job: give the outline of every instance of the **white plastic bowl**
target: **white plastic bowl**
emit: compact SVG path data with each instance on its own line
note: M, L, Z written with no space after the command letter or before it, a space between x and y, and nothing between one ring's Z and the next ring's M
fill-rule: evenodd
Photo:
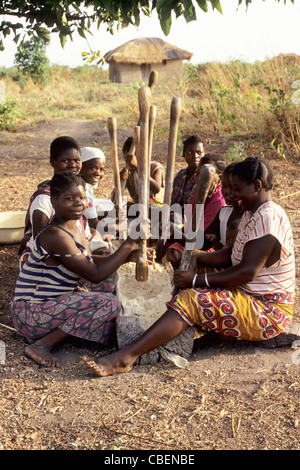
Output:
M19 243L22 239L24 234L25 222L26 211L9 211L7 212L0 212L0 244L10 244Z

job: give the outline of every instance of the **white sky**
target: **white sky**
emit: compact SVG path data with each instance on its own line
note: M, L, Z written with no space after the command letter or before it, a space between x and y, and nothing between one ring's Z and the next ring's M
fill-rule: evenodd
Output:
M221 0L223 16L216 10L205 13L197 7L197 21L186 23L184 18L173 19L170 35L165 37L161 29L155 13L150 19L142 16L140 28L128 27L112 35L106 32L105 24L100 30L93 28L93 36L88 35L89 44L92 50L100 49L103 55L107 52L132 39L139 37L159 37L171 44L193 53L192 63L196 64L213 61L225 62L236 59L251 62L284 53L295 53L300 55L300 0L295 0L295 6L288 0L285 6L283 0L278 4L275 0L253 0L247 11L244 4L237 9L238 0ZM58 37L53 36L47 50L47 55L51 64L66 65L72 67L84 64L81 53L88 50L88 46L85 40L78 36L74 35L73 42L68 39L64 49L61 48ZM4 41L5 51L0 52L0 66L12 67L17 48L14 42L7 37Z

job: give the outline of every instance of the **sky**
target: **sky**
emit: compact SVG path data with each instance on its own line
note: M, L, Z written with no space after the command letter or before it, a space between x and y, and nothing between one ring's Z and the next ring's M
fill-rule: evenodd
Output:
M209 13L204 13L200 8L196 7L197 21L186 23L184 18L173 19L170 35L165 36L160 27L156 14L152 14L151 18L141 17L141 23L138 29L134 27L128 27L112 35L106 31L105 25L99 30L92 28L93 36L88 35L89 44L92 50L100 50L103 55L107 52L121 45L130 40L140 37L158 37L175 46L194 53L190 63L197 64L214 61L225 62L238 59L247 62L261 61L283 53L294 53L300 55L300 0L296 0L294 5L288 0L285 6L283 0L279 3L274 0L253 0L248 9L243 5L237 8L238 0L222 0L223 16L216 10L209 9ZM84 65L81 53L90 50L84 39L74 34L73 42L68 39L64 49L62 49L57 35L52 35L50 44L47 48L47 55L51 64L66 65L72 67ZM6 51L0 52L0 66L13 67L14 58L17 48L13 41L7 38L4 43Z

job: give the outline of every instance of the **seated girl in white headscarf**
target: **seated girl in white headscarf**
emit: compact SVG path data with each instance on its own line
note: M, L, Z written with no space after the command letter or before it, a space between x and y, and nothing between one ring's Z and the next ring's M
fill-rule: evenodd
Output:
M101 149L92 147L83 147L81 150L82 167L80 175L86 183L87 208L84 213L88 220L88 224L90 228L90 232L87 236L87 238L91 252L94 253L100 249L103 254L103 249L110 251L109 242L105 241L99 231L97 231L98 219L97 211L94 196L94 188L97 187L104 174L105 156Z

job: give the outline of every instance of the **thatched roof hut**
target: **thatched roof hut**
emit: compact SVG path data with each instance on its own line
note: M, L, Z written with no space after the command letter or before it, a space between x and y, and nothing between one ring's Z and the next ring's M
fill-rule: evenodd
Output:
M121 83L128 83L136 81L147 81L152 70L157 70L160 78L164 78L171 79L180 77L182 73L182 64L183 60L190 60L193 54L170 44L158 38L140 38L129 41L122 45L106 53L104 57L105 61L109 64L109 77L111 81Z

